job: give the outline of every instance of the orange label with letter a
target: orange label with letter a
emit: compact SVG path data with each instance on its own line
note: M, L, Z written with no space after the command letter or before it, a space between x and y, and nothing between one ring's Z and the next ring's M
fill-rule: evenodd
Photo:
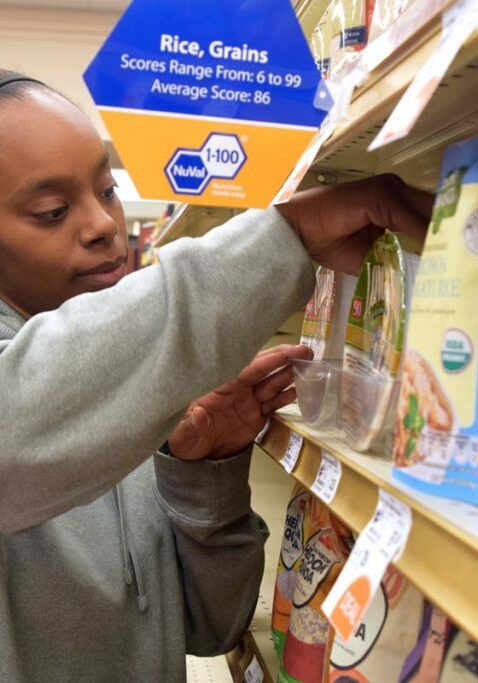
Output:
M361 576L352 583L342 596L331 614L330 620L336 630L343 640L348 641L355 631L359 624L363 615L372 599L372 594L370 582L367 577Z

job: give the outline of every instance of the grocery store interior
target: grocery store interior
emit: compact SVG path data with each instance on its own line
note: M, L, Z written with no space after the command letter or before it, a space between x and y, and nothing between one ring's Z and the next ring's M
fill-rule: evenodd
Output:
M240 644L226 656L187 658L187 683L478 683L478 403L477 368L478 323L475 293L478 270L472 261L478 254L478 140L453 147L478 135L478 15L477 0L296 0L292 5L314 59L338 104L289 170L295 191L392 173L416 187L438 194L421 267L418 246L405 238L378 245L356 280L318 271L315 298L286 321L266 345L307 343L314 349L315 361L294 366L299 400L275 414L254 447L250 478L252 507L266 522L271 533L265 548L265 568L256 612ZM127 218L130 272L157 263L163 246L183 237L200 237L244 210L236 205L209 206L164 198L142 199L81 76L129 4L128 0L0 0L0 67L26 73L54 87L80 106L94 123L106 145ZM349 634L337 614L344 602L334 581L342 567L343 591L361 612L347 614L354 631ZM363 567L377 583L368 600L352 591ZM387 348L377 346L378 362L369 348L379 335ZM440 416L436 417L420 391L428 391ZM368 347L356 344L359 329ZM458 239L446 241L445 226ZM362 307L377 317L368 323ZM320 608L328 599L327 619ZM390 309L376 316L377 306Z

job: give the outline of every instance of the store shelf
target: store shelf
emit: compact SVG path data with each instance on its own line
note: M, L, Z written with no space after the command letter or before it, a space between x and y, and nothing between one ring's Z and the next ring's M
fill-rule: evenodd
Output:
M166 226L155 246L160 247L174 240L184 236L193 237L199 237L203 235L213 228L225 222L238 213L236 209L222 208L210 208L202 206L182 205Z
M309 174L315 179L319 175L334 176L337 181L356 176L363 176L386 172L395 172L406 180L430 189L435 188L439 170L441 153L444 147L452 142L478 133L478 100L476 96L476 79L478 72L478 33L474 34L463 47L414 128L406 138L371 152L367 148L379 131L420 68L435 50L440 40L441 28L441 13L437 12L432 18L375 69L369 75L363 86L357 89L352 100L346 122L337 127L333 135L323 146ZM300 8L301 15L305 15L316 3L310 2ZM453 2L443 1L443 7L451 6ZM303 186L311 186L310 176Z
M356 453L345 446L340 440L326 438L303 423L295 405L277 414L261 447L278 462L286 453L291 430L304 436L304 444L293 476L304 485L310 488L317 474L323 448L337 457L342 462L342 478L335 498L330 507L337 516L358 534L372 517L377 503L379 487L390 492L411 507L413 512L413 527L404 553L395 566L428 598L446 613L476 641L478 638L478 511L475 507L420 494L392 480L391 464L383 459Z

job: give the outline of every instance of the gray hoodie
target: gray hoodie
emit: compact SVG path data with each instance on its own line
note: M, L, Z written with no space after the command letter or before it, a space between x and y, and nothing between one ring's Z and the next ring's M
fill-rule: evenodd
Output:
M157 451L191 399L232 378L278 326L310 296L314 281L311 265L298 239L274 209L246 213L199 240L182 239L162 249L160 264L128 276L111 290L75 297L56 310L25 320L0 302L0 667L1 683L105 682L182 683L185 679L185 653L212 655L231 649L248 623L256 601L262 571L265 525L249 508L248 452L224 461L182 462Z

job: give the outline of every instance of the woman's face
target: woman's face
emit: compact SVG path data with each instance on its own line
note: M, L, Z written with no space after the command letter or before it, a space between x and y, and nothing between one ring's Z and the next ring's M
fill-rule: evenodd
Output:
M54 309L68 299L82 293L97 291L113 285L125 274L127 251L127 235L123 210L114 190L114 181L102 141L87 118L65 99L42 88L32 88L28 98L22 101L14 99L3 101L0 107L0 296L18 311L27 317L40 312Z

